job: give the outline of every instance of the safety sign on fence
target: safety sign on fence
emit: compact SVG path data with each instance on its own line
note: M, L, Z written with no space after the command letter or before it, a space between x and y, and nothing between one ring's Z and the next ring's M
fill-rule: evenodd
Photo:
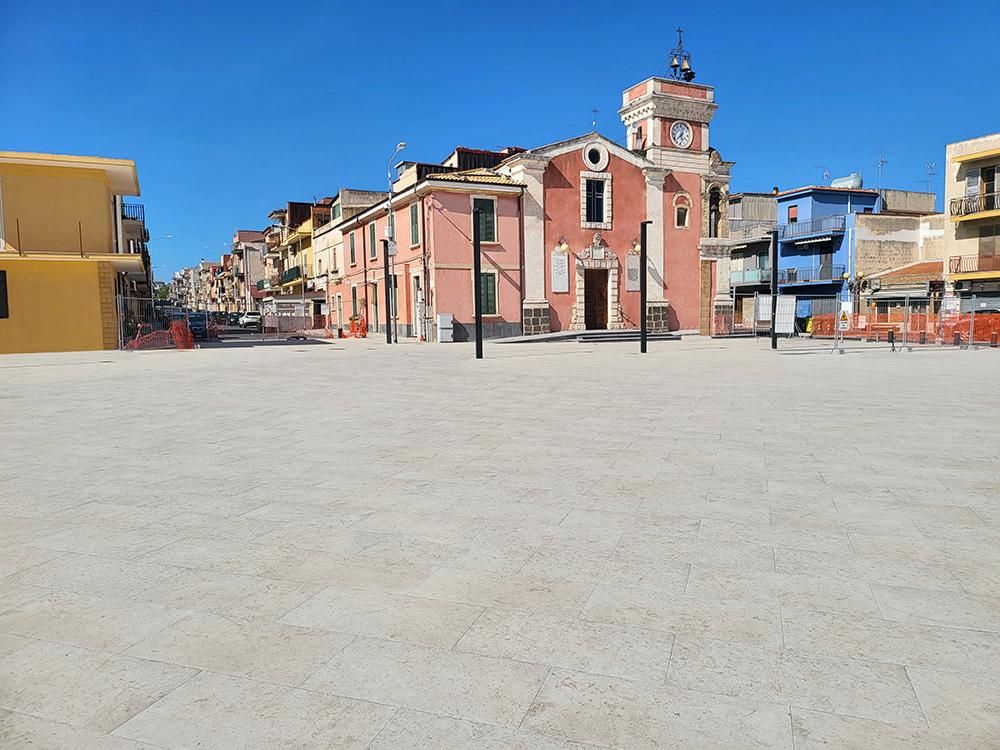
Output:
M842 310L839 314L838 323L838 330L842 332L850 331L851 325L850 317L847 312Z

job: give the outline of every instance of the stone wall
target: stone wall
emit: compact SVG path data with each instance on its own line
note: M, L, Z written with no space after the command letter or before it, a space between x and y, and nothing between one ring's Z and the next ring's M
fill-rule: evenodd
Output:
M899 212L913 214L932 214L935 210L935 194L926 192L883 189L881 193L883 204L882 208L883 212Z
M669 303L666 301L647 301L646 305L647 315L647 329L649 333L667 332L669 329Z
M550 324L550 311L547 303L541 304L531 304L525 303L522 309L522 328L523 335L533 335L546 334L551 331Z
M938 215L927 217L860 214L856 216L855 257L855 273L871 274L891 269L921 260L942 258L947 249L941 226L944 216Z

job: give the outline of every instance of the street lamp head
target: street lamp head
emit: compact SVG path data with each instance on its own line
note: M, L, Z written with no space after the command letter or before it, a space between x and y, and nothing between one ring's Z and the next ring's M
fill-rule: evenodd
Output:
M396 149L398 151L405 149L407 144L406 143L401 141L397 144Z

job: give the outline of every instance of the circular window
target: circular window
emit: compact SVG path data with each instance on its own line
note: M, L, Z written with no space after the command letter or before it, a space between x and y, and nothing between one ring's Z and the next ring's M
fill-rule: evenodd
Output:
M592 142L585 145L583 152L583 160L588 169L592 171L602 171L608 166L609 158L609 154L607 148L601 142Z

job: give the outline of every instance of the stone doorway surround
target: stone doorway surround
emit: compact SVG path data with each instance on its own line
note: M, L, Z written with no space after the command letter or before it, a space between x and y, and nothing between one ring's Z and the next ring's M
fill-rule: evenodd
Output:
M608 301L607 330L619 330L625 328L620 305L619 288L620 263L616 254L604 243L601 232L593 234L592 244L575 255L575 297L569 330L586 330L585 309L585 269L603 269L608 271Z

